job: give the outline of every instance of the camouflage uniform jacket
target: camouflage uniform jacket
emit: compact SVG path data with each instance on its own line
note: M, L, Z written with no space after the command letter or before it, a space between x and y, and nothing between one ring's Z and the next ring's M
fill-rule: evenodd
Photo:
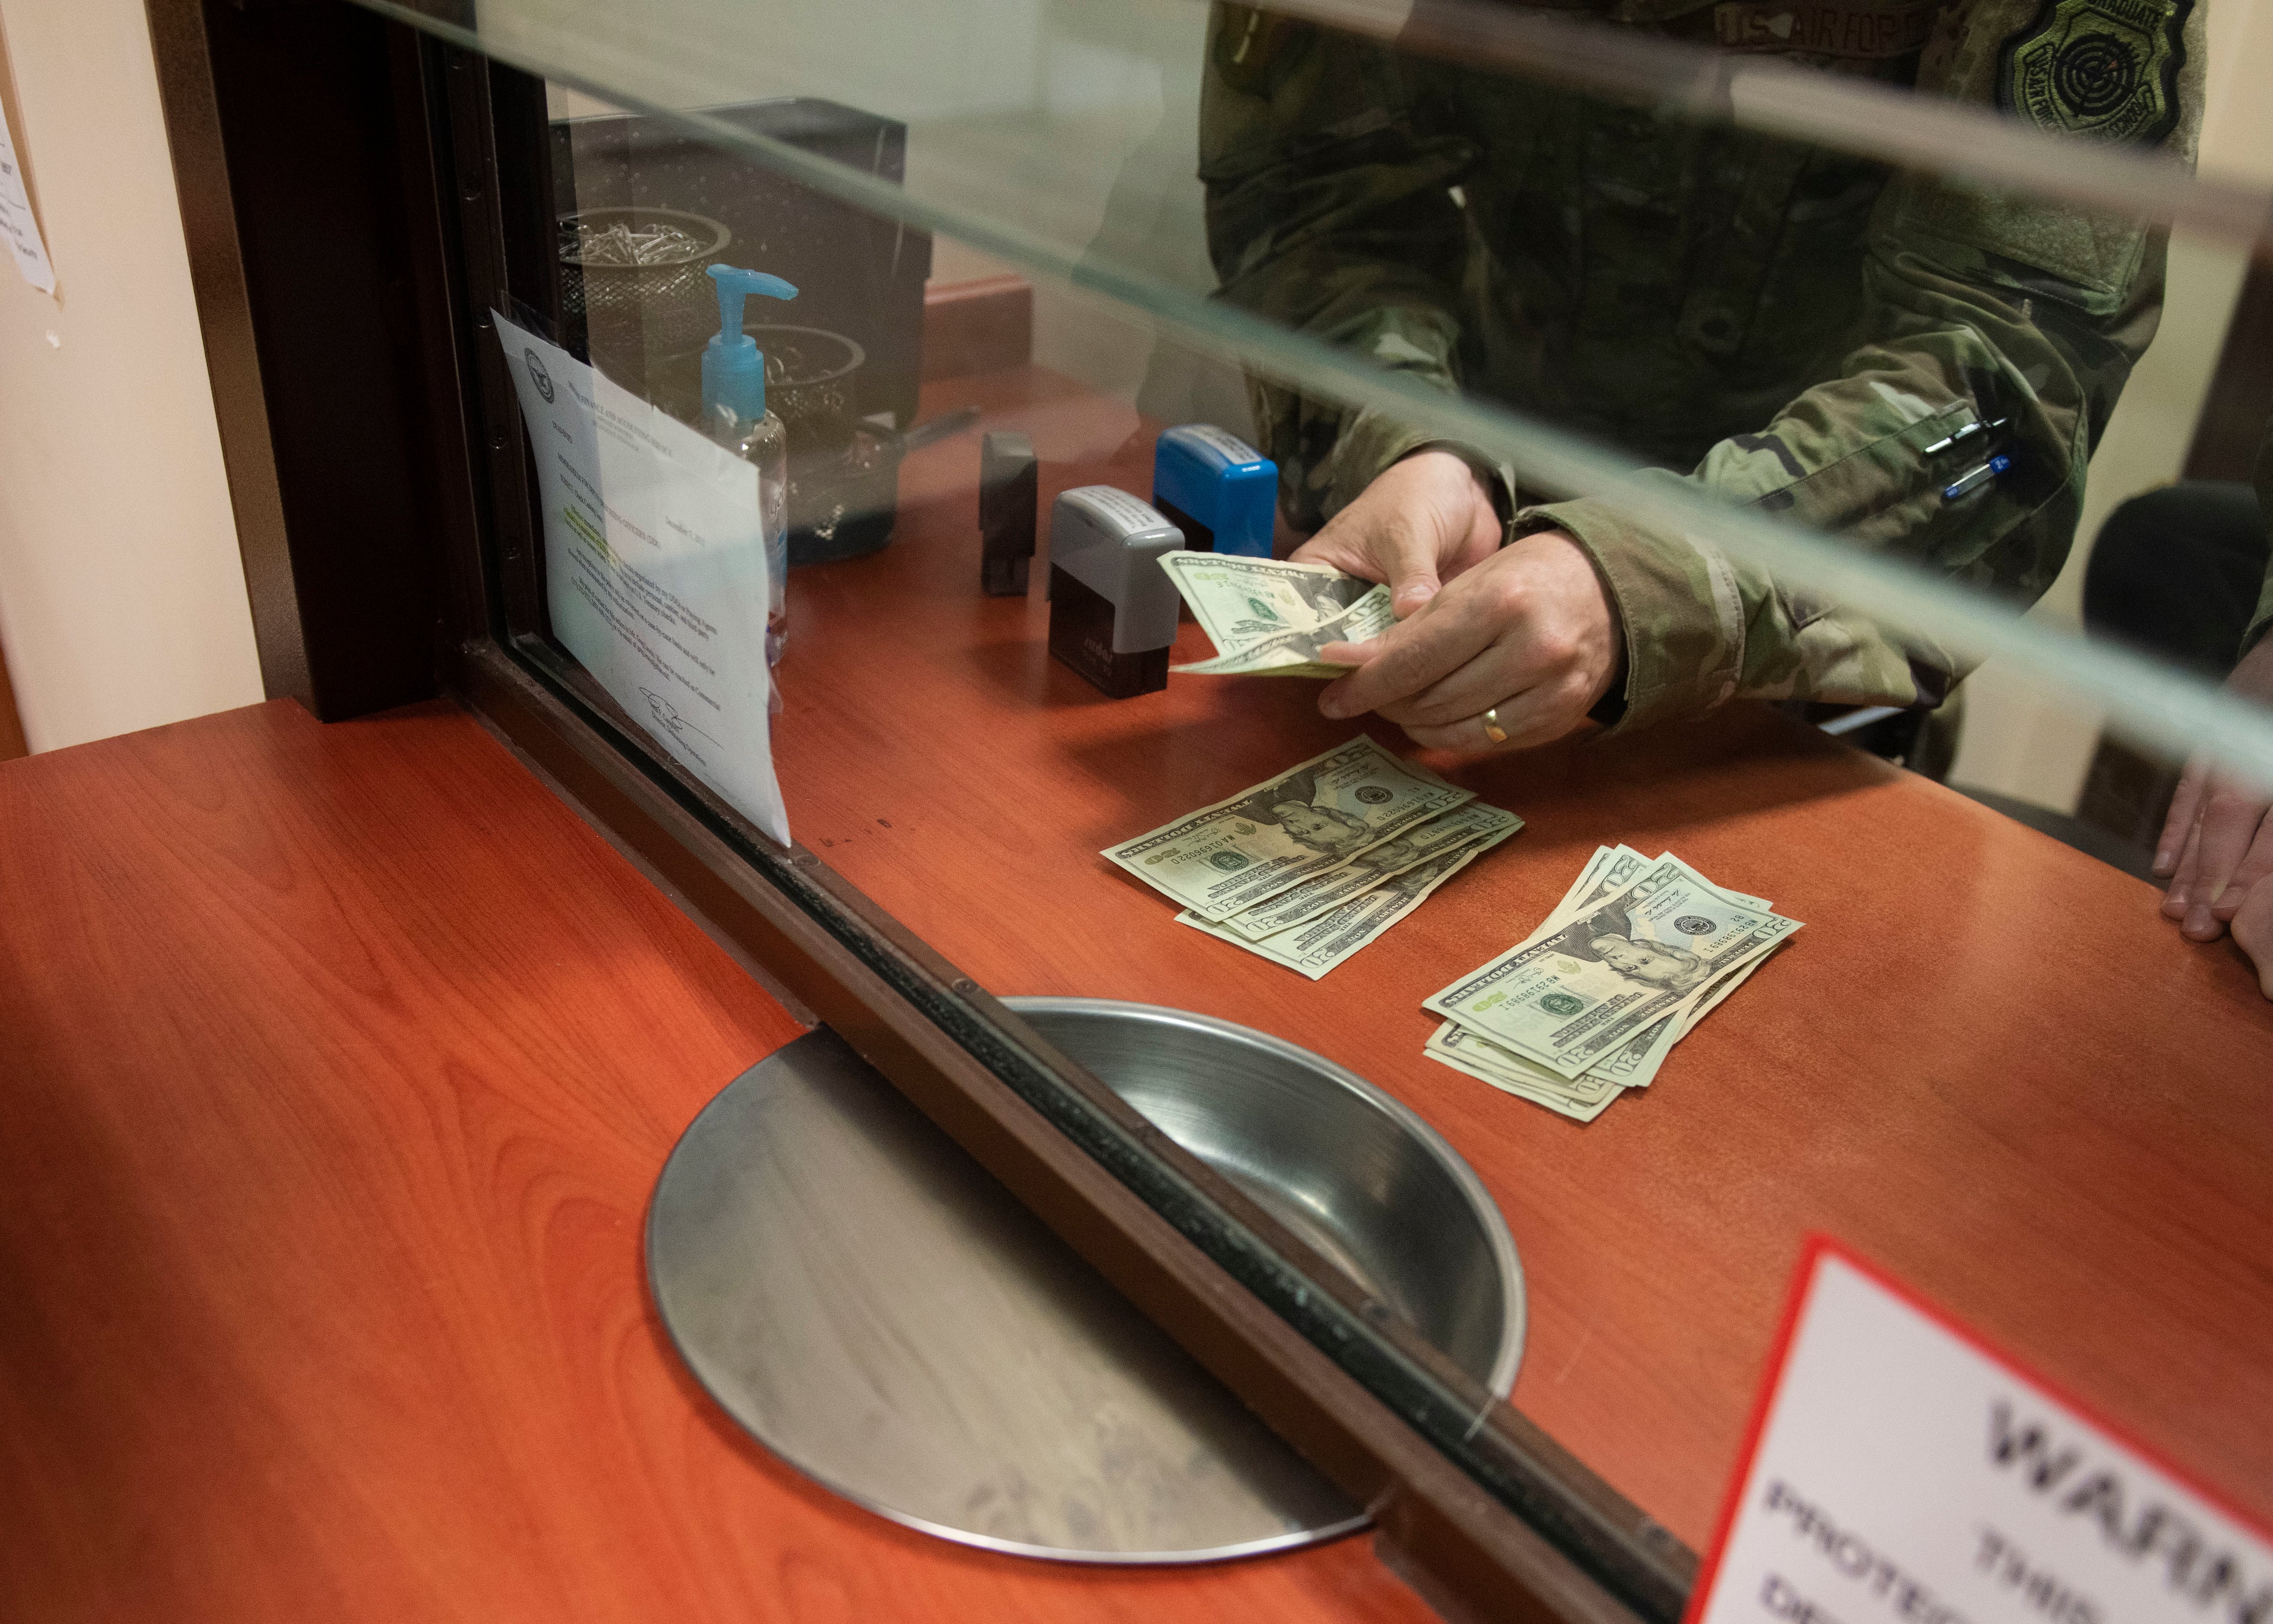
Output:
M1212 23L1200 142L1211 247L1225 299L1448 389L1466 387L1643 455L1665 473L2022 602L2042 594L2067 555L2090 452L2160 314L2163 235L2055 203L1969 188L1834 153L1415 56L1309 25L1219 4ZM1579 0L1617 26L1777 54L1991 107L2067 133L2164 145L2190 162L2202 78L2202 16L2192 0ZM1682 538L1647 533L1597 499L1520 506L1501 469L1512 536L1557 528L1587 549L1615 601L1628 649L1622 726L1714 705L1737 695L1932 705L1961 673L1947 653L1844 607L1798 598L1755 569ZM1315 529L1392 462L1433 439L1377 409L1352 410L1256 382L1257 428L1282 468L1282 502L1297 528ZM2008 472L1957 500L1943 492L1995 449L2013 458Z
M2259 498L2262 511L2267 517L2269 540L2273 542L2273 420L2269 418L2253 467L2253 482ZM2273 556L2269 556L2267 570L2258 605L2240 643L2239 653L2245 657L2273 626Z

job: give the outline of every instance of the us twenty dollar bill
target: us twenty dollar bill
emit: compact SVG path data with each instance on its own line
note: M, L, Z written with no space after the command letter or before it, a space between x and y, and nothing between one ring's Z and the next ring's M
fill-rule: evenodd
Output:
M1595 1084L1615 1084L1621 1087L1647 1087L1686 1028L1677 1011L1640 1030L1621 1045L1596 1059L1575 1082L1565 1080L1565 1087ZM1616 891L1621 890L1648 867L1650 860L1639 851L1622 845L1598 848L1559 903L1528 940L1570 924ZM1540 1075L1559 1079L1561 1075L1469 1032L1467 1036L1485 1048L1467 1049L1466 1057L1473 1060L1482 1054L1484 1064L1504 1058ZM1458 1065L1451 1045L1433 1042L1423 1048L1435 1057ZM1605 1094L1591 1113L1579 1119L1590 1121L1612 1096ZM1504 1079L1490 1076L1487 1079L1506 1087ZM1448 1022L1456 1034L1466 1030Z
M1623 846L1599 847L1542 929L1554 927L1586 912L1612 891L1624 888L1653 861L1633 847ZM1726 898L1763 912L1774 909L1771 901L1720 886L1689 868L1689 873ZM1662 853L1657 861L1680 861L1669 853Z
M1173 667L1176 672L1197 674L1262 674L1333 677L1350 668L1319 659L1319 650L1331 643L1367 641L1385 632L1393 622L1388 590L1328 567L1190 551L1164 553L1159 561L1219 650L1214 658Z
M1387 588L1377 587L1339 616L1315 627L1291 630L1243 646L1212 659L1172 666L1171 670L1186 674L1245 674L1309 678L1329 680L1347 673L1354 666L1324 660L1320 651L1331 643L1367 642L1384 634L1395 623Z
M1625 1087L1647 1087L1674 1046L1766 959L1764 955L1717 979L1670 1013L1593 1064L1583 1076L1614 1081ZM1622 846L1599 847L1557 906L1530 939L1569 925L1647 868L1651 861L1634 848ZM1731 900L1762 912L1772 911L1770 901L1713 884L1713 889ZM1663 853L1659 861L1678 861Z
M1368 945L1417 908L1429 894L1486 850L1514 831L1509 827L1403 871L1309 921L1258 940L1249 940L1187 909L1177 921L1294 969L1315 981Z
M1347 866L1316 877L1220 921L1224 929L1249 941L1257 941L1315 919L1389 878L1442 855L1497 842L1522 828L1522 819L1511 812L1477 801L1471 801L1414 826L1359 854Z
M1693 1030L1705 1016L1722 1003L1771 957L1772 953L1759 956L1723 976L1694 998L1685 1013L1680 1019L1677 1036L1685 1036Z
M1573 1080L1495 1043L1469 1029L1447 1020L1424 1042L1424 1054L1439 1063L1579 1122L1593 1122L1623 1090L1620 1085L1589 1072Z
M1417 823L1472 801L1474 792L1455 786L1361 736L1266 782L1102 852L1102 855L1209 921L1219 921L1351 863L1361 854Z
M1725 974L1765 954L1801 927L1798 922L1738 901L1669 854L1649 864L1622 888L1587 902L1575 919L1559 913L1532 937L1423 1001L1425 1007L1566 1077L1576 1077L1663 1019L1689 1012L1683 1007Z

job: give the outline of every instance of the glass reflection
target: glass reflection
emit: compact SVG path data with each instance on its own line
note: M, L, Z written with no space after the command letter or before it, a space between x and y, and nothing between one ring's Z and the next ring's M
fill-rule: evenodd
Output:
M1954 1221L1887 1217L1958 1201L1939 1158L2023 1094L2024 1052L1981 1071L1924 1026L1989 987L2017 1006L2059 1000L2064 919L1999 886L2059 870L1940 810L1914 825L1871 810L1885 785L1946 777L2067 841L2147 871L2186 755L2177 726L2096 766L2101 691L2073 680L2016 702L1999 663L2089 673L2102 657L2070 625L2154 658L2190 701L2234 667L2264 575L2262 516L2237 490L2115 511L2149 477L2094 466L2122 401L2169 410L2144 382L2158 327L2202 322L2172 286L2205 287L2201 249L2142 222L1466 64L1240 7L1066 5L989 12L1004 69L994 81L922 28L874 64L806 11L769 55L734 34L657 103L699 110L700 125L555 95L552 152L566 340L610 377L706 433L700 360L717 312L660 277L619 308L596 297L590 240L619 218L702 245L669 274L726 265L784 276L799 300L746 318L788 444L788 627L776 751L799 838L986 987L1199 1009L1287 1034L1406 1098L1456 1142L1557 1280L1658 1268L1681 1335L1629 1301L1587 1342L1567 1303L1542 1323L1567 1387L1532 1378L1515 1400L1684 1537L1703 1538L1714 1487L1699 1467L1742 1420L1734 1348L1768 1312L1760 1256L1814 1223L1891 1237L1954 1277L1969 1244ZM1768 892L1809 931L1680 1058L1660 1100L1582 1130L1426 1064L1418 999L1543 920L1598 840L1679 845L1719 884ZM1191 929L1098 861L1098 851L1349 741L1361 730L1534 822L1383 945L1312 982ZM1270 457L1280 484L1272 553L1333 565L1390 598L1392 625L1310 651L1359 670L1326 683L1167 673L1220 651L1170 604L1123 698L1053 658L1051 517L1069 489L1154 496L1157 437L1178 424L1227 432ZM1910 7L1779 9L1739 2L1632 24L1642 38L1745 49L1788 14L1827 76L1993 109L2039 23L2035 4L1974 11L1971 34ZM2178 919L2155 942L2273 929L2246 907L2263 801L2199 778L2172 813ZM2189 152L2201 102L2199 19L2171 6L2123 96L2078 69L2074 150ZM1878 1138L1795 1170L1770 1154L1825 1097ZM1910 910L1970 933L1887 964L1863 950ZM1654 952L1587 918L1572 945L1649 981ZM1685 1338L1720 1361L1691 1391L1634 1370ZM1031 313L1002 344L957 351L977 306ZM1106 657L1125 606L1103 575L1079 582ZM2189 585L2165 538L2198 536L2211 587ZM1993 1192L2031 1176L1983 1152L1966 1177ZM1647 1266L1568 1231L1632 1226ZM1907 779L1811 738L1794 717L1910 771ZM2273 701L2262 643L2231 688ZM1894 1192L1865 1211L1848 1199L1856 1167ZM1725 1199L1756 1227L1739 1244L1714 1215ZM776 163L784 151L820 158L851 180ZM1323 801L1292 819L1332 834Z

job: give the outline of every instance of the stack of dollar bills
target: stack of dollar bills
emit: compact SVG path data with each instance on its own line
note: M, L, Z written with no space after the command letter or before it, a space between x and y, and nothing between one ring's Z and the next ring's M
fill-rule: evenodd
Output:
M1442 1064L1580 1122L1594 1121L1624 1088L1647 1086L1671 1049L1802 926L1775 913L1767 900L1720 888L1669 853L1653 860L1624 846L1599 848L1550 916L1524 941L1423 1001L1423 1008L1446 1018L1423 1047L1425 1054Z
M1393 624L1387 589L1327 567L1212 553L1177 551L1162 554L1159 561L1219 652L1214 659L1174 666L1175 672L1195 674L1251 674L1334 678L1351 668L1319 659L1319 651L1330 643L1364 642L1378 635Z
M1386 932L1462 868L1522 827L1522 821L1361 736L1252 788L1105 851L1101 854L1183 906L1177 921L1317 980Z

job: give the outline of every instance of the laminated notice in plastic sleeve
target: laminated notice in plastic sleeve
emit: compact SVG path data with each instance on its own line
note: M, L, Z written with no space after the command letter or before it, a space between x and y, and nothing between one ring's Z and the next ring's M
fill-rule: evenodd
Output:
M784 846L791 839L770 751L766 629L769 587L757 470L552 344L491 312L534 449L543 513L548 603L554 635L668 755Z

